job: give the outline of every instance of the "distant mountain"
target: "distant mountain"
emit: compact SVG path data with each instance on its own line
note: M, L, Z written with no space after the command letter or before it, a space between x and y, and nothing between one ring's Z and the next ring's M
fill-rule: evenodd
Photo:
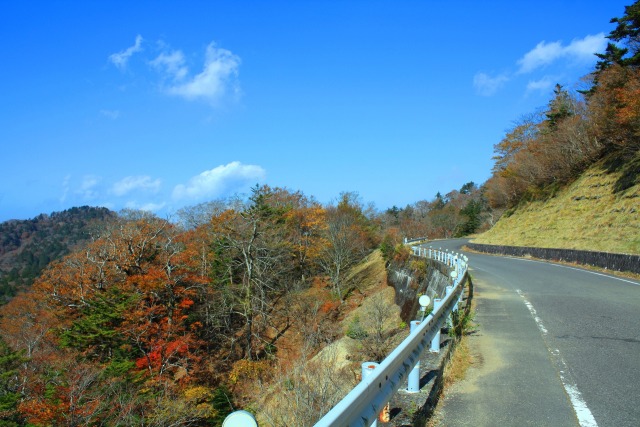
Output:
M117 215L108 209L84 206L72 208L61 212L54 212L49 215L43 214L28 220L12 220L0 223L0 305L20 291L28 288L50 262L66 255L76 248L89 241L91 236L91 231L103 222Z

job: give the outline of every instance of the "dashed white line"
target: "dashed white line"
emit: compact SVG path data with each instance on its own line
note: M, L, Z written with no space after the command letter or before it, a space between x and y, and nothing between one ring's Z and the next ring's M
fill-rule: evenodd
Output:
M516 291L523 300L534 319L538 327L542 334L548 349L558 369L561 381L575 412L581 427L597 427L597 423L576 385L569 377L569 373L568 367L560 354L559 350L555 348L551 348L545 338L548 334L548 332L534 307L527 299L522 291L518 289Z
M548 333L547 329L544 326L541 320L538 316L536 311L532 304L527 300L521 290L520 291L519 289L515 291L523 298L525 304L529 310L533 317L539 329L542 333L543 335L547 335Z

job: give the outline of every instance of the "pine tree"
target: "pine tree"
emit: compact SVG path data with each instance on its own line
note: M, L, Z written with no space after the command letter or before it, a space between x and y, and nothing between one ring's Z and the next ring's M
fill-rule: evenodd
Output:
M17 406L21 396L18 390L18 368L25 360L23 353L14 351L10 348L0 335L0 427L16 427L22 424L17 410Z
M570 95L560 84L556 84L554 91L554 98L549 103L549 109L545 114L547 118L547 122L550 130L554 131L560 122L569 117L573 116L575 113L572 99Z
M616 28L606 37L612 40L621 43L627 47L626 49L631 56L622 59L621 65L625 66L636 67L640 65L640 1L636 1L631 6L625 6L625 14L619 18L614 18L609 22L617 24Z

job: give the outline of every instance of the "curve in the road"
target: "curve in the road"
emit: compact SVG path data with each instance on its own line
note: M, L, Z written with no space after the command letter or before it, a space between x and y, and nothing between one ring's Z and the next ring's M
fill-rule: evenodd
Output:
M479 371L475 381L481 386L473 393L463 393L445 398L444 409L447 425L531 425L640 426L640 409L637 386L640 382L640 282L574 267L520 258L492 256L466 252L476 282L477 318L480 322L478 343L483 350L495 353L507 373L492 372L483 377ZM424 246L460 251L466 239L433 242Z

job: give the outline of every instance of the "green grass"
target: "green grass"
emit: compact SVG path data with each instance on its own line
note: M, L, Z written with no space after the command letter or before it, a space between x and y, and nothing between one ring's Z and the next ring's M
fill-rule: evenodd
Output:
M620 172L607 173L602 165L597 165L586 171L577 181L556 193L554 197L544 201L529 202L519 207L508 216L504 215L493 228L475 238L472 242L477 243L589 250L620 253L640 254L640 184L636 183L622 191L613 192L620 177Z

